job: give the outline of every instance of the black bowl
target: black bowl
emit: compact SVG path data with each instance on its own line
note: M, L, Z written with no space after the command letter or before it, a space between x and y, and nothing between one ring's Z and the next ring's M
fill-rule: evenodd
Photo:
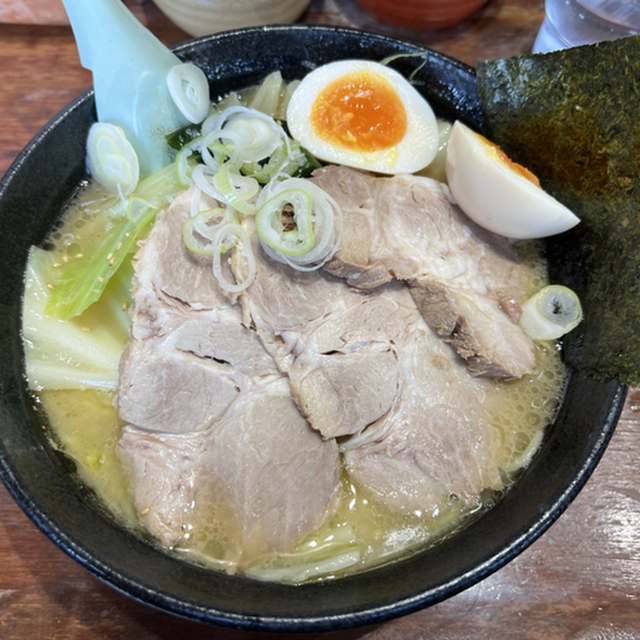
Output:
M18 158L0 185L0 218L4 235L3 264L0 276L0 476L19 505L48 537L86 568L122 592L162 610L204 622L247 629L277 631L319 631L376 623L434 604L478 582L519 554L551 525L576 496L596 466L612 434L624 402L626 389L615 383L600 383L572 373L558 418L547 431L540 451L513 487L495 507L454 536L407 559L360 574L325 583L290 586L213 573L164 554L111 519L69 469L64 458L50 446L46 437L46 424L26 390L20 333L23 278L29 245L41 243L85 173L85 138L96 115L91 91L72 104L42 130ZM299 77L318 64L349 57L380 60L391 54L416 52L418 46L385 37L341 28L296 26L247 29L204 38L176 48L178 55L199 65L210 78L214 95L241 87L279 68L286 78ZM460 119L477 128L483 128L483 113L478 100L475 74L472 68L432 51L415 79L439 116ZM394 65L408 76L422 61L409 56Z

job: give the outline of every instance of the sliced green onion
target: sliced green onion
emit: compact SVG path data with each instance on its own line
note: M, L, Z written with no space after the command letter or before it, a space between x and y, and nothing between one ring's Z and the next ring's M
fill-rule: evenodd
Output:
M208 119L203 124L203 134L230 138L234 136L234 144L237 157L232 162L238 166L264 160L283 144L288 147L290 140L283 128L270 116L257 110L241 106L234 106L226 109L214 118Z
M167 75L167 86L170 94L177 107L187 120L195 124L202 122L207 117L210 107L210 93L207 77L201 69L192 63L182 63L171 68Z
M262 205L256 216L257 232L263 242L279 253L286 256L300 256L308 253L315 245L312 216L313 206L313 199L307 191L290 189L280 192ZM292 206L293 218L296 228L288 231L282 221L284 208L288 205Z
M185 221L183 225L183 238L186 245L192 252L202 255L212 255L215 251L215 238L220 228L229 223L237 223L237 220L231 211L226 208L215 208L200 212L199 214ZM220 249L224 254L234 246L231 244L221 244Z
M244 144L243 162L261 161L268 157L282 144L284 132L276 122L264 114L255 115L232 119L224 129L233 131L242 137Z
M226 163L243 174L254 178L262 184L266 184L280 174L293 175L308 175L316 168L321 165L296 142L290 139L283 127L271 117L259 111L236 104L210 116L202 125L203 142L200 149L203 162L215 172Z
M140 169L138 158L133 147L126 137L122 129L109 123L94 123L90 129L87 142L87 153L89 169L94 179L112 193L119 193L123 198L132 193L138 184Z
M206 140L206 136L200 136L185 144L176 156L175 165L178 179L185 188L189 186L193 180L192 176L192 172L196 164L192 159L193 153L202 153L202 148Z
M232 170L230 164L223 164L213 178L213 186L217 188L223 197L225 202L241 213L247 215L255 215L256 211L255 199L259 191L259 186L257 182L254 178L241 176L240 174Z
M239 167L242 163L242 158L244 154L244 141L242 136L236 132L228 130L215 129L206 134L206 139L201 149L202 159L212 169L217 170L221 164L227 162Z
M583 316L581 304L577 295L569 288L558 285L549 285L530 298L522 307L523 313L519 321L520 326L526 334L534 340L548 340L560 338L573 329L581 322Z
M249 235L243 227L236 223L228 223L219 228L215 236L213 244L213 272L221 288L228 293L240 293L250 286L255 277L256 271L255 259L251 250ZM243 253L247 268L247 275L243 280L233 284L226 279L222 271L222 253L226 253L233 247Z
M214 177L217 170L211 168L207 165L202 165L198 164L192 171L192 176L194 184L204 193L221 203L222 203L224 199L220 191L213 186L211 179Z
M343 224L341 208L335 200L319 187L305 179L297 178L287 178L283 180L274 180L264 187L257 200L259 210L256 221L263 248L272 259L285 263L299 271L311 271L319 268L335 255L341 244ZM279 240L275 237L280 229L276 224L276 214L270 206L262 213L260 212L263 206L272 200L276 203L281 202L275 197L287 191L304 191L312 203L311 222L312 235L306 230L307 219L301 217L303 239L293 236L288 240L282 227ZM294 239L309 248L306 252L288 251ZM309 241L312 236L314 242L311 247ZM280 244L285 251L276 249ZM298 229L298 237L302 230ZM280 214L283 208L279 208Z

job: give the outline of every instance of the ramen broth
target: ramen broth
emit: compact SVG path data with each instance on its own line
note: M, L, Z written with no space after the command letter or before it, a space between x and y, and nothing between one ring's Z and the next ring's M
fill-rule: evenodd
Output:
M324 578L363 569L424 547L457 529L483 508L489 508L499 496L489 494L481 496L484 507L473 509L463 506L453 494L447 507L436 513L393 513L343 475L343 493L340 505L323 526L296 546L292 553L274 559L249 561L240 570L264 579L304 581L306 573L290 573L298 564L305 565L305 551L330 557L332 552L358 549L361 560L347 569L332 568ZM114 517L130 528L144 531L129 490L129 479L118 456L117 447L124 425L113 405L115 393L102 390L50 390L39 392L38 397L48 417L56 445L75 462L80 479L96 493ZM545 428L554 418L564 390L566 373L556 342L537 345L537 368L534 374L512 381L491 381L487 388L487 419L499 444L499 461L507 487L516 472L527 464L541 442ZM66 254L70 260L82 242L82 234L90 229L99 191L92 185L84 188L64 216L62 224L50 236L50 246L60 258ZM201 524L190 530L173 551L190 560L211 567L225 569L224 535L217 524L220 514L212 512L209 516L197 518ZM520 258L537 273L531 282L532 294L546 284L546 265L536 241L518 246ZM89 332L101 316L102 299L77 319ZM128 314L128 300L122 300L122 314ZM125 339L119 326L120 337L123 348ZM200 505L200 514L206 509L206 505Z

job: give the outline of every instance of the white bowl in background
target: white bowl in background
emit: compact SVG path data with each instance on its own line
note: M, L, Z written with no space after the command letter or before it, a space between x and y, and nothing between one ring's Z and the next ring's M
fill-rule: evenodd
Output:
M294 22L300 17L309 4L310 0L153 0L158 8L175 24L192 36L197 37L233 29L274 24L286 24Z

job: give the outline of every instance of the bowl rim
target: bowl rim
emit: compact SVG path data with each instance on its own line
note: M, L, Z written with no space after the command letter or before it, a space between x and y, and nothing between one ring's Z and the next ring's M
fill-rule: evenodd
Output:
M603 402L597 430L587 445L574 474L550 498L534 520L525 522L496 553L486 555L470 569L428 588L408 593L401 599L387 600L380 598L370 606L351 611L327 612L320 609L308 616L221 610L198 601L177 597L157 588L109 562L104 562L83 542L63 527L58 518L28 487L4 441L2 425L7 418L4 406L0 406L0 478L14 499L36 526L62 550L93 574L117 590L145 604L178 616L206 623L246 630L281 632L316 632L350 628L378 623L413 612L452 596L469 587L501 568L530 545L552 525L584 486L600 459L613 433L624 404L627 388L616 381L604 384L588 381ZM294 25L245 28L190 40L172 48L179 55L188 55L211 43L247 36L304 34L329 35L372 39L380 43L425 50L423 46L387 36L346 27ZM297 586L281 585L273 590L282 598L292 597L294 592L309 592L314 598L330 589L342 591L352 585L362 589L364 582L385 576L392 580L402 580L402 572L398 567L433 552L426 550L396 563L395 571L385 565L326 584L318 583ZM0 204L11 184L31 155L49 135L81 109L88 107L94 98L91 88L67 106L44 126L17 157L0 183ZM13 371L7 371L7 364L1 364L2 370L3 405L6 379L16 384L23 374L14 367L23 365L22 343L11 345ZM427 49L429 55L466 74L476 75L473 68L444 54ZM17 336L21 321L15 310L8 317L3 310L1 319ZM149 544L131 535L125 543L135 549ZM22 388L12 388L10 392L21 394L25 403L29 402L23 380ZM237 588L233 577L227 585ZM95 505L87 501L87 509L95 509Z

